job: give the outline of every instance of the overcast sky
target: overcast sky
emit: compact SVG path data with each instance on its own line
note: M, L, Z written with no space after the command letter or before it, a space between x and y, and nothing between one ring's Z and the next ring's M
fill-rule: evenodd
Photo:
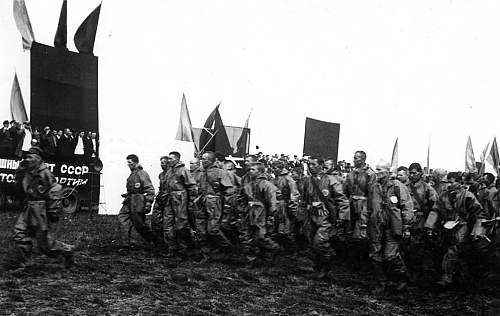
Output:
M188 156L191 145L173 141L177 128L182 92L186 95L193 125L200 126L216 104L222 101L220 111L225 125L242 126L250 110L254 108L250 122L252 152L257 144L264 153L302 154L305 117L340 123L339 159L351 160L354 150L362 149L367 152L369 162L373 164L380 158L389 160L395 138L399 136L399 161L405 165L415 161L425 164L428 143L431 145L431 168L463 169L467 136L471 135L477 160L484 146L497 134L500 97L500 45L500 2L496 1L253 1L119 1L103 0L94 52L99 58L99 98L102 152L106 173L126 177L127 172L123 156L133 151L144 158L152 177L156 178L159 171L158 156L172 149L179 149ZM12 1L1 1L0 6L0 98L5 106L0 108L0 117L10 118L9 103L14 67L18 70L25 100L29 104L29 73L28 54L22 52L21 38L13 20ZM25 0L37 42L52 45L62 1ZM92 0L68 0L68 49L75 51L73 36L78 25L101 2ZM125 186L120 181L120 187L107 195L113 195Z

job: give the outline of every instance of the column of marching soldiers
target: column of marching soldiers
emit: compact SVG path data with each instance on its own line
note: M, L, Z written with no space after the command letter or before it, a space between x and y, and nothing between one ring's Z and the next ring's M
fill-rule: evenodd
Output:
M339 257L348 261L350 266L362 268L369 266L378 281L374 293L382 293L387 289L404 290L408 283L430 278L443 288L455 285L458 277L494 277L500 270L500 199L493 174L485 173L480 185L472 177L463 178L461 173L436 169L430 179L424 177L421 166L414 162L407 168L399 168L397 180L387 161L379 161L374 170L366 164L366 153L358 150L354 155L354 168L343 178L336 172L334 161L311 156L304 164L303 172L290 171L286 161L278 159L264 164L251 154L245 158L246 174L241 178L236 175L234 163L210 151L191 161L189 171L181 161L178 151L160 158L159 190L156 195L148 173L140 166L137 155L132 154L125 157L131 172L126 182L127 189L119 215L122 245L124 249L138 245L137 233L169 257L202 261L217 260L235 254L244 259L248 268L258 265L273 265L283 258L305 254L311 258L316 279L326 278ZM9 269L27 266L30 261L34 240L42 252L51 257L62 257L67 268L72 267L74 247L55 239L53 232L61 205L61 188L42 159L43 151L37 147L32 147L16 172L16 180L24 190L26 203L14 227L15 248L2 265ZM151 228L145 218L151 212Z
M316 279L325 278L331 270L334 256L345 256L355 266L370 263L378 284L375 292L384 292L388 286L402 291L409 282L440 274L437 284L444 287L451 286L456 275L467 273L467 262L470 269L486 271L499 268L499 244L498 221L500 214L500 203L492 174L486 174L484 184L477 196L464 184L461 174L435 169L433 181L425 181L421 165L413 162L408 169L399 168L409 174L405 184L396 179L391 172L389 163L380 161L374 170L366 164L366 153L358 150L353 157L354 168L344 180L332 168L334 164L319 157L310 157L307 163L307 174L297 179L291 177L286 161L276 160L266 166L252 155L245 158L247 173L240 179L235 173L235 164L210 151L191 161L189 170L182 164L178 151L160 158L161 167L159 191L156 195L148 175L140 166L137 155L129 155L126 160L132 172L127 181L127 193L119 215L125 247L133 243L133 227L147 240L167 249L170 255L183 257L196 256L204 261L225 256L237 250L242 252L249 268L258 262L272 264L278 254L286 253L293 254L305 249L312 259ZM145 215L152 209L152 230L145 223ZM470 258L476 258L472 267Z

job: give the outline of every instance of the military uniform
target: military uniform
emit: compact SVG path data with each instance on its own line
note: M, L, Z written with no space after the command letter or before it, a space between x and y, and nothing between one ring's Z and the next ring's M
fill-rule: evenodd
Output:
M315 264L315 269L321 273L330 269L331 259L336 253L329 240L339 234L343 235L346 229L345 224L349 221L350 211L349 202L343 192L342 185L338 182L334 176L323 173L317 175L304 178L303 199L303 204L308 211L304 229L307 238L315 256L313 259Z
M253 261L256 257L259 251L265 254L275 254L279 249L279 245L269 237L267 221L268 217L272 217L276 214L277 206L276 194L278 190L272 183L268 181L266 174L262 174L252 181L247 181L242 187L241 193L244 199L248 204L247 211L243 219L241 231L241 242L243 246L243 250L249 261ZM247 179L250 180L249 176Z
M485 186L479 189L476 196L478 200L485 209L486 207L487 202L491 197L499 191L496 188L494 183L493 183L488 186Z
M366 164L362 167L356 168L348 174L344 183L344 192L349 199L350 203L351 217L351 224L352 238L359 240L367 239L367 228L369 211L367 202L369 189L371 185L376 181L376 173Z
M286 248L291 249L295 249L296 245L297 221L297 211L300 195L296 183L288 173L287 171L283 171L271 182L278 188L277 195L277 210L272 233L278 241L280 243Z
M227 189L227 193L224 200L224 204L222 218L221 227L227 237L230 238L231 242L236 243L238 242L239 231L241 223L241 216L238 206L237 198L240 186L241 186L241 178L234 173L228 172L224 170L227 174L227 175L231 182L232 186Z
M164 185L165 195L164 218L165 236L168 246L171 251L183 251L193 246L193 242L191 234L191 224L194 228L194 222L190 224L190 211L189 206L196 197L197 193L196 183L189 171L185 168L183 163L179 162L176 165L168 169L165 175Z
M489 252L488 261L489 268L493 271L500 272L500 221L496 220L495 219L500 217L500 195L499 191L497 191L490 195L488 199L486 204L487 218L492 220L486 227L486 235L491 241Z
M167 189L167 171L162 171L159 175L159 190L155 198L155 201L151 217L152 232L154 233L156 243L160 245L164 244L167 240L165 225L166 222L165 217L165 212L164 212L168 194Z
M439 198L437 205L442 221L446 223L444 233L444 244L446 252L442 260L442 265L443 275L440 284L443 285L451 284L454 274L458 271L459 264L464 263L464 257L468 251L469 246L475 247L477 251L481 252L485 249L476 248L482 244L477 243L473 243L470 233L476 221L482 219L486 219L486 213L473 193L460 186L450 186L446 192Z
M231 243L222 231L221 228L224 200L224 195L227 194L228 189L232 188L232 184L227 172L212 164L200 175L199 192L200 197L195 216L197 230L202 251L206 252L211 248L217 248L223 251L228 251L231 247Z
M31 256L34 238L41 252L50 257L57 258L55 257L64 256L67 267L72 264L72 254L73 246L62 242L55 239L54 232L55 227L58 220L58 213L60 206L60 192L62 188L56 181L46 164L42 163L33 169L23 171L19 168L17 173L23 173L21 184L27 201L25 207L19 216L14 227L14 241L16 245L21 251L20 263L26 262Z
M407 230L412 218L413 203L406 186L399 181L388 179L386 183L382 184L376 181L372 185L370 189L369 200L369 206L371 210L368 225L368 235L370 243L369 256L372 261L377 279L383 285L387 282L388 277L384 270L386 270L399 281L405 280L406 271L406 267L400 252L400 242L404 231Z
M149 226L146 224L146 213L151 210L151 206L154 200L155 191L150 178L147 172L143 170L141 166L137 166L137 168L131 171L131 173L127 179L126 184L127 193L123 195L125 198L122 207L119 212L118 217L121 226L122 242L124 246L129 246L136 242L133 235L135 229L146 241L154 241L154 237Z
M414 183L411 182L407 185L412 199L414 210L414 219L410 227L411 237L405 244L404 251L406 262L411 272L419 273L425 271L434 271L435 262L440 261L435 257L439 252L439 244L437 237L434 233L438 231L437 222L437 213L433 210L438 198L435 189L421 179Z

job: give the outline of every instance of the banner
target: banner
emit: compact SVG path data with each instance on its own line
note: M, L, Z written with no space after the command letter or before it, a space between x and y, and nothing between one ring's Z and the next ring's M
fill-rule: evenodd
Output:
M98 57L80 54L55 48L34 42L31 51L31 98L30 123L35 127L49 126L53 129L71 128L77 131L98 131Z
M340 124L322 121L310 118L306 118L303 151L305 155L317 155L324 158L332 159L336 162L338 158L338 150L339 140Z

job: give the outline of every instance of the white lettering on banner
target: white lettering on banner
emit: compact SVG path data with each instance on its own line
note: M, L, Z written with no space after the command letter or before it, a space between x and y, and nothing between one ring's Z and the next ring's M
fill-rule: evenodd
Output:
M88 184L88 179L67 178L65 177L55 177L57 182L58 183L62 185L73 186L82 186Z
M54 163L46 163L46 164L52 173L53 171L54 173L54 169L55 165Z
M10 169L14 170L18 168L19 164L19 161L7 159L0 159L0 168L6 169Z
M63 164L60 168L60 172L63 173L79 175L82 175L88 173L88 167L86 166L75 166Z
M12 174L0 173L0 182L14 183L15 182L15 178L14 174Z

